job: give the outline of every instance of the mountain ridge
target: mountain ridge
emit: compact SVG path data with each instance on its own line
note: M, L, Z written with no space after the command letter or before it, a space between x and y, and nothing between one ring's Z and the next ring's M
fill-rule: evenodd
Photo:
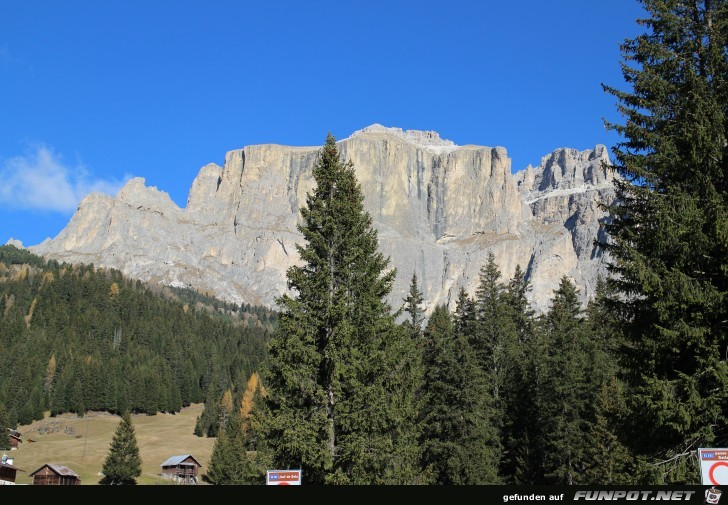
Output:
M606 147L598 145L592 150L557 149L543 157L539 166L513 173L505 147L459 146L433 132L390 128L374 124L338 142L343 158L352 160L365 196L365 207L372 216L384 254L390 256L399 273L390 302L399 308L413 270L419 276L430 311L438 303L452 304L461 285L473 293L488 250L494 253L506 280L518 264L529 273L534 289L531 298L537 310L544 310L562 274L578 283L584 301L592 295L597 276L604 273L604 256L591 244L600 234L599 222L607 217L598 205L614 199ZM38 254L71 262L87 262L112 267L141 280L213 293L226 301L274 305L276 297L286 290L285 270L299 260L294 244L302 238L296 230L298 211L314 182L310 174L320 147L293 147L262 143L227 152L223 166L212 163L203 166L192 183L185 207L178 207L164 191L146 185L144 178L130 179L114 198L93 193L85 198L65 229L57 237L28 248Z

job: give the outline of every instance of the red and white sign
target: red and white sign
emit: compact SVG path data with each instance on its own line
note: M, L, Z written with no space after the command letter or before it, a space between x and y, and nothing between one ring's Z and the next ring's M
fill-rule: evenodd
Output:
M728 485L728 448L709 448L707 449L699 449L701 470L702 485Z
M302 470L267 470L266 483L268 485L302 485L301 476Z

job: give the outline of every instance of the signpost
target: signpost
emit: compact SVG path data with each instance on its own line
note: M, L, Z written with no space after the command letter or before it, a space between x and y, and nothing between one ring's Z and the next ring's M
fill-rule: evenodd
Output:
M302 485L302 470L268 470L266 477L266 485Z
M728 485L728 448L712 448L702 449L699 450L702 484L707 485Z

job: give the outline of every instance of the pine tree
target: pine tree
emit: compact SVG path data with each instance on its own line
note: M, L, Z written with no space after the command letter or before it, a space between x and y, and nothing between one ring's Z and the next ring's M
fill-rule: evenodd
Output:
M460 335L465 336L470 343L475 338L476 328L476 315L475 302L467 294L462 286L458 293L454 317L455 331Z
M625 444L628 431L625 426L627 408L624 384L617 376L621 371L618 362L618 357L624 342L620 329L618 319L613 311L610 297L614 296L608 283L599 277L594 298L590 300L586 312L585 329L588 339L585 343L589 361L585 384L594 403L589 416L586 420L590 423L590 431L586 439L585 464L585 483L594 484L636 484L639 471L632 453Z
M624 446L619 437L627 408L624 393L624 385L614 376L604 383L596 399L595 412L595 419L592 425L586 441L584 482L592 485L596 484L603 485L633 484L637 483L634 459L628 448Z
M511 357L512 362L506 406L503 433L504 454L503 463L503 472L509 481L518 484L537 484L536 477L540 460L537 447L537 430L538 364L542 353L538 346L533 310L527 298L531 286L520 266L517 266L513 277L508 283L505 295L505 304L515 327L517 338L516 353Z
M196 436L201 437L205 435L206 433L206 428L203 424L202 420L202 416L201 415L197 417L194 430L193 429L193 434Z
M80 378L73 382L71 389L69 392L69 409L73 412L77 413L82 418L85 414L85 408L83 396L83 387Z
M589 366L591 371L588 377L595 391L600 389L602 385L621 372L618 361L620 352L623 352L624 340L618 317L614 314L610 298L616 296L610 286L603 278L598 277L594 298L588 302L586 313L586 328L591 346L592 361Z
M616 182L617 198L610 209L612 223L606 227L611 238L607 247L614 260L612 281L620 294L613 298L614 312L621 317L629 347L625 359L630 390L632 421L631 447L641 456L657 465L657 482L696 483L699 477L693 461L696 448L728 444L728 362L724 359L728 338L728 118L728 2L724 0L642 0L648 17L640 21L646 32L622 43L623 75L631 90L621 91L605 85L606 91L615 96L626 123L608 125L624 138L615 148L616 169L624 179Z
M423 383L424 373L423 355L425 347L425 342L423 338L423 324L425 320L423 305L424 299L418 283L417 274L413 272L408 295L404 300L405 304L404 311L410 316L402 325L404 330L412 342L415 352L414 356L408 356L406 351L408 365L407 370L403 370L413 382L407 386L413 388L415 397L414 403L408 407L415 410L415 416L418 420L417 432L421 431L422 427L419 423L422 411L427 401Z
M378 239L370 215L363 210L363 196L351 163L341 162L334 137L329 134L313 172L316 185L301 211L302 222L298 225L306 244L296 246L304 264L288 269L288 283L294 293L278 299L281 310L277 331L271 342L268 366L263 378L268 394L266 402L269 415L262 425L262 433L275 465L281 468L302 468L306 483L407 483L416 480L418 459L415 394L418 381L413 361L418 357L414 343L395 321L384 298L390 293L395 274L394 270L386 271L389 260L377 251Z
M542 346L543 357L538 370L538 391L537 404L539 419L539 453L542 457L542 483L571 485L581 483L584 466L585 439L589 428L588 416L593 404L587 382L589 360L588 339L581 311L577 288L564 276L554 294L551 306L543 321L544 342Z
M505 302L505 287L499 282L501 274L492 251L488 256L487 263L480 271L480 280L475 297L475 303L477 323L477 332L473 344L481 366L490 384L493 398L501 412L509 371L508 368L511 363L511 358L517 343L513 318L508 307Z
M436 484L491 484L499 482L498 469L499 444L495 428L490 424L488 403L492 401L482 373L466 335L457 332L451 316L444 306L439 306L433 311L425 331L425 350L424 355L425 369L422 442L423 448L423 466L432 473Z
M234 423L230 423L229 425L221 427L213 447L206 475L206 479L211 483L217 485L221 485L234 484L235 475L234 474L234 465L236 460L232 454L231 444L226 434Z
M519 265L517 265L513 277L508 283L504 298L506 307L510 309L510 318L514 324L520 346L521 352L526 352L528 344L533 339L534 312L528 299L528 294L532 288L530 281L526 278L525 274Z
M136 478L141 475L141 467L142 463L130 414L126 411L123 415L113 437L108 454L104 462L102 470L104 477L101 482L103 484L118 484L127 485L136 483Z
M10 450L10 439L9 435L8 428L14 428L14 426L11 426L8 414L4 404L0 402L0 450Z
M249 458L247 454L241 416L240 412L236 409L230 412L226 423L222 425L213 449L206 478L213 484L220 485L238 485L247 483L246 476Z
M13 408L9 408L11 409L7 409L7 415L8 423L10 427L16 427L18 424L18 418L16 410Z
M423 295L419 287L416 273L413 273L410 285L410 289L408 295L404 300L405 304L404 309L409 316L409 320L406 321L406 326L413 339L418 340L422 335L422 326L425 319L423 305L424 300Z
M490 423L496 428L499 439L499 460L504 456L502 447L507 435L504 431L510 398L512 394L514 366L519 353L516 330L510 309L505 302L505 287L500 281L501 273L495 261L494 255L490 251L486 264L481 268L479 284L475 294L476 330L471 340L479 365L489 389L489 393L492 398L489 415Z

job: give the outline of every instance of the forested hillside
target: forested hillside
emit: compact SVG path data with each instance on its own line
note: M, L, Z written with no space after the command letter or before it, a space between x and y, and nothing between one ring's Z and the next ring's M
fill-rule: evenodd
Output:
M101 410L119 413L127 410L144 413L175 412L186 405L211 399L216 404L224 390L246 382L265 358L265 340L275 321L272 311L255 307L238 308L186 290L153 290L143 283L126 279L116 270L98 269L93 266L61 264L43 259L11 246L2 246L0 252L0 407L4 406L11 425L39 420L47 409L52 414Z

